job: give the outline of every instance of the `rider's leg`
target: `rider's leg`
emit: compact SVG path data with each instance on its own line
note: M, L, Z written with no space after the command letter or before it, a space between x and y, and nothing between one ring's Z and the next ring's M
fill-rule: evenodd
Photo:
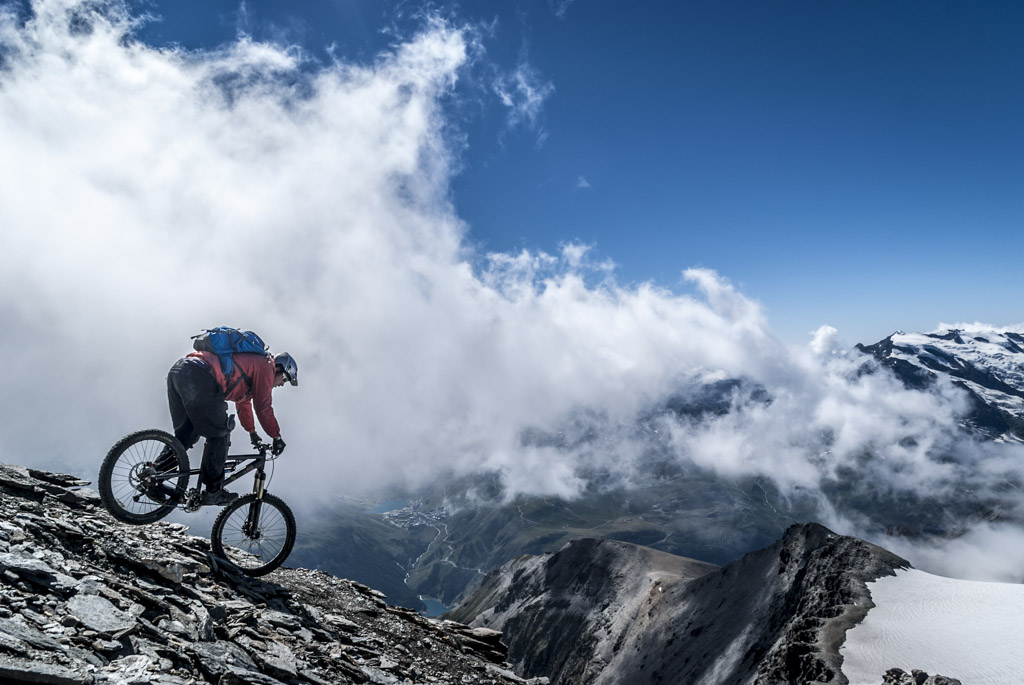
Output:
M169 378L169 396L176 394L184 410L185 416L180 425L175 423L176 436L188 447L201 436L206 438L199 481L211 493L221 489L232 424L227 413L227 404L224 395L212 373L205 363L195 358L186 358L175 365Z
M200 482L205 484L206 491L202 493L201 504L206 505L213 505L220 506L225 505L237 498L237 494L224 490L222 486L226 458L229 447L229 436L207 437L204 451L200 478Z
M179 388L188 385L186 370L181 360L173 365L167 376L168 403L175 435L188 449L195 443L197 437ZM175 496L175 489L172 483L166 480L153 480L147 485L145 492L152 500L161 503L168 503ZM177 459L173 447L169 445L164 447L153 462L154 469L161 473L174 471L177 466Z
M202 405L202 396L214 393L219 389L211 373L199 367L196 362L186 358L180 360L173 365L167 376L167 386L168 402L174 435L188 450L198 441L199 433L191 415L203 412L202 408L196 411L197 405Z
M208 492L218 492L221 488L224 475L225 462L229 446L228 436L207 437L205 445L199 482L203 484Z

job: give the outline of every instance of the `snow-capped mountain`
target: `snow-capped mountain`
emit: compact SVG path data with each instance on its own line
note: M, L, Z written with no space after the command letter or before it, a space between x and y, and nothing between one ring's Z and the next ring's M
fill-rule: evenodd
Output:
M897 332L872 346L858 345L860 351L872 355L895 372L908 387L928 388L940 378L947 378L967 392L972 408L966 426L993 439L1024 441L1024 331L979 327L949 328L945 331L924 334Z

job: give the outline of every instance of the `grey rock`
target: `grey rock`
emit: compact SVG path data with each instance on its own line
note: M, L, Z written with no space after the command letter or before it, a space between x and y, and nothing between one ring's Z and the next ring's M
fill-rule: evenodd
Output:
M5 521L0 521L0 539L14 543L22 542L27 539L23 529L15 525Z
M960 680L939 675L929 676L929 674L921 670L915 669L909 674L899 668L892 668L887 671L883 678L882 685L962 685Z
M258 672L242 669L232 669L224 674L219 681L219 685L286 685L279 680L270 676Z
M18 657L10 657L0 654L0 682L42 683L53 685L91 685L94 681L93 677L87 673L62 666Z
M0 628L0 648L8 651L17 653L26 651L28 649L28 645L24 641ZM0 619L1 621L6 619Z
M23 642L35 648L60 651L65 647L55 639L18 619L10 618L0 618L0 635L5 635L8 642L12 638Z
M266 621L272 625L298 631L302 626L300 620L295 615L273 610L264 610L261 615L262 620Z
M67 647L67 654L74 660L88 664L96 668L102 668L107 664L107 660L93 651L74 647Z
M205 641L212 641L214 638L214 622L208 610L201 604L197 602L190 605L190 615L189 626L194 635L194 640Z
M253 655L255 659L265 671L276 677L288 679L297 677L297 663L294 654L287 646L271 639L267 644L266 650Z
M75 587L78 595L102 595L110 591L103 583L99 577L95 576L88 576L79 579Z
M103 668L100 677L112 682L122 683L126 685L138 683L147 683L151 682L150 668L154 665L154 661L151 657L144 655L130 655L111 662Z
M64 592L70 590L76 585L76 581L71 577L56 570L50 565L41 559L18 552L6 551L8 552L0 552L0 570L7 574L12 573L16 576L36 584L50 587L59 592Z
M36 578L47 581L52 581L55 577L57 572L47 564L36 558L15 553L0 553L0 570L8 570L22 577Z
M502 633L501 631L480 627L474 627L469 630L469 635L475 639L487 644L494 645L498 645L501 643Z
M203 673L209 677L215 679L233 670L241 669L258 672L258 667L244 650L233 642L223 640L210 643L196 643L190 647L198 659Z
M168 633L175 634L188 638L192 638L193 636L191 632L181 621L176 620L160 619L156 625L159 629Z
M69 504L84 505L98 505L100 502L100 494L93 489L81 487L67 490L55 497L61 501Z
M375 685L395 685L401 682L397 676L385 672L376 667L364 666L359 668L368 680Z
M67 611L80 620L86 627L99 633L116 634L131 630L136 626L137 619L129 613L119 610L106 598L95 595L76 595L67 602Z
M339 628L347 632L357 632L359 628L358 624L342 616L335 614L327 614L324 618L331 626Z
M91 484L90 481L84 480L74 475L66 474L54 473L42 470L29 468L25 471L39 484L51 484L60 486L65 488L86 486Z
M184 579L185 568L181 563L175 562L170 562L149 558L142 558L141 561L143 565L152 570L156 571L163 577L175 583L181 583Z
M19 490L34 492L35 488L36 479L31 476L28 469L19 465L0 464L0 484Z

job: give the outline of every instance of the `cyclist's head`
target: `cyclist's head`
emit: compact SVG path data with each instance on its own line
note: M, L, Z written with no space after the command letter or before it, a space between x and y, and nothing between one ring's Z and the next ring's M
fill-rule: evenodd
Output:
M297 386L297 365L293 357L287 352L276 355L274 359L276 371L282 373L287 381L293 386Z

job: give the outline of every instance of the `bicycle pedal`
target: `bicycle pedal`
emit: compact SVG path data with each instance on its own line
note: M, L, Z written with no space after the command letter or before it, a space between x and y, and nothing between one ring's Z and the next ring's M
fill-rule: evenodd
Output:
M183 505L183 509L187 512L192 513L197 511L202 507L201 500L201 491L197 488L190 488L186 493Z

